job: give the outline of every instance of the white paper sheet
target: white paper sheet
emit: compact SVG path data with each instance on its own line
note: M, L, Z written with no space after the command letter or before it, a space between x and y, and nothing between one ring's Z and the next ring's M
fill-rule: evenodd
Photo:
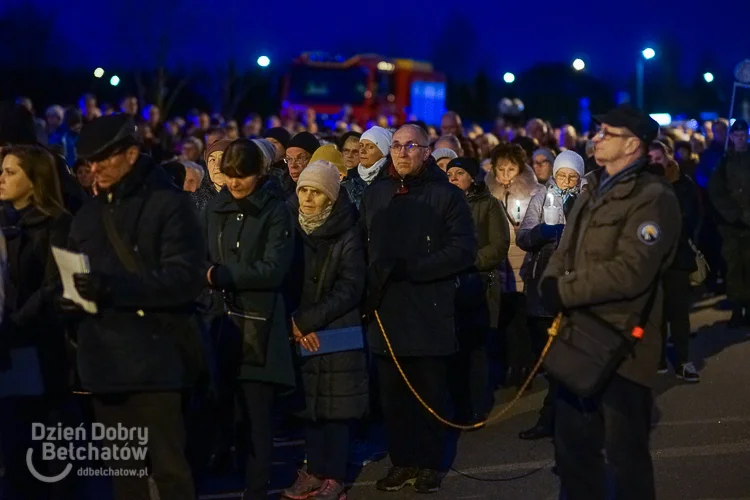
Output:
M63 287L63 298L68 299L79 305L88 313L93 314L97 314L97 307L96 303L82 298L75 286L73 276L77 273L86 273L90 272L90 267L87 255L76 253L57 247L53 246L52 251L55 260L59 270Z

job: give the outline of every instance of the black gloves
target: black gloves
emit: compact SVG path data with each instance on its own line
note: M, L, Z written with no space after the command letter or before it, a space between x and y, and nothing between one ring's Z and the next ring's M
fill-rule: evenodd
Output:
M539 286L539 290L543 306L550 311L554 312L556 314L564 309L558 286L558 282L557 278L548 277L542 280Z
M551 225L545 224L541 224L540 229L541 234L544 239L549 240L558 240L561 236L565 226L564 224Z
M108 277L100 273L93 272L91 273L78 273L74 275L74 280L75 286L82 298L101 304L107 300L111 293L111 286L109 282Z

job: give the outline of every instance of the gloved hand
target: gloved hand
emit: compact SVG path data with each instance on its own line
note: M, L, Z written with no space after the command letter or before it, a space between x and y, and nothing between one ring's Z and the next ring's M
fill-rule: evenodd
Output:
M95 302L98 304L106 301L111 293L111 286L106 275L95 272L90 273L80 273L74 274L74 282L75 286L82 298Z
M548 278L543 279L539 285L539 290L543 306L550 311L556 314L564 309L558 286L558 278L546 277Z
M86 314L82 307L71 300L61 297L63 296L58 296L54 298L54 308L57 313L63 316L76 316Z
M556 240L560 238L565 227L565 225L563 224L550 225L546 224L541 224L540 230L542 237L548 240Z

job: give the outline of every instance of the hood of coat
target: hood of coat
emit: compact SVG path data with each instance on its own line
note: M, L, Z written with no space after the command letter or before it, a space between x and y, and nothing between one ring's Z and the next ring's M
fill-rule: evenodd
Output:
M295 221L300 233L306 239L314 243L336 239L357 224L358 214L356 207L351 201L345 186L341 186L338 198L334 204L331 213L322 225L308 235L300 228L298 217Z
M260 179L260 186L252 193L242 200L238 200L234 199L226 186L217 194L213 201L211 209L215 212L220 213L247 212L247 210L260 212L270 202L274 200L284 200L284 194L280 184L277 178L273 176L266 176Z
M487 173L485 180L488 188L492 195L506 205L509 211L516 211L517 201L522 208L522 212L524 212L532 196L545 190L545 186L539 184L533 170L530 166L526 165L524 169L511 182L509 186L505 186L499 183L496 178L493 170Z

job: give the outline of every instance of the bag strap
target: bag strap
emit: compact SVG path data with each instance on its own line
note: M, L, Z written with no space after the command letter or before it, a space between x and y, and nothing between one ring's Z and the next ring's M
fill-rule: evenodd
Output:
M117 255L118 259L128 272L135 274L140 274L140 268L134 256L131 252L129 247L123 241L115 226L112 214L107 206L102 211L102 218L105 230L109 241L114 250Z
M315 296L314 303L318 303L320 299L325 278L327 270L331 260L333 252L333 243L329 247L329 248L320 273L319 279Z

